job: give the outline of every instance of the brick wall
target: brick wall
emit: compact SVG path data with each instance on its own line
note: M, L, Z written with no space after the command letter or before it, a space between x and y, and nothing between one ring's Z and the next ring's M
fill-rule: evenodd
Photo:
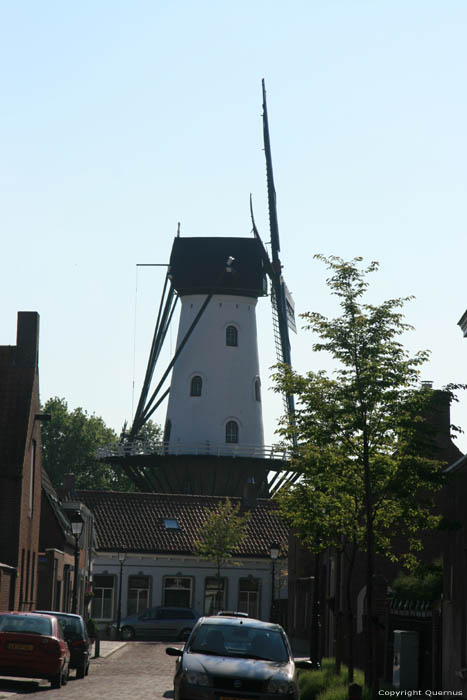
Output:
M40 422L35 419L40 410L38 383L38 347L39 315L34 312L20 312L18 316L17 347L2 347L0 354L0 378L3 390L0 399L0 456L2 463L2 474L0 478L0 561L16 569L14 595L9 595L8 609L32 609L35 605L37 585L37 568L39 544L39 532L41 501L41 455Z
M16 576L16 570L6 565L0 564L0 611L10 609L10 604L12 596L12 593Z

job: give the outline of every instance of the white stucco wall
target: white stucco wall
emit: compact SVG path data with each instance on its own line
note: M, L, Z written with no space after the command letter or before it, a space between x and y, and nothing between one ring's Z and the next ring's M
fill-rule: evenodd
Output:
M192 605L200 614L204 614L204 594L206 577L216 576L217 570L212 563L192 557L182 557L162 555L138 555L129 554L122 568L122 601L121 618L127 614L128 582L130 576L149 576L151 580L150 606L164 605L163 595L164 577L177 576L192 577L193 585L193 594ZM238 609L239 579L250 576L261 581L260 588L259 618L267 621L270 617L272 577L272 564L271 560L245 559L222 567L221 576L228 579L226 608L233 610ZM120 565L117 554L99 554L94 560L93 575L106 574L114 577L114 591L113 620L117 615L117 603L120 572ZM276 562L276 597L287 598L287 584L283 580L279 591L277 574L280 562Z
M240 296L214 295L174 366L166 418L171 421L170 445L209 443L218 445L225 443L225 426L228 420L236 420L239 426L239 445L264 445L261 401L255 399L255 381L259 376L259 366L256 319L256 299ZM203 295L183 296L177 343L178 347L205 299ZM226 346L226 327L232 325L238 330L238 347ZM191 379L196 375L201 376L203 384L202 395L198 397L190 396Z

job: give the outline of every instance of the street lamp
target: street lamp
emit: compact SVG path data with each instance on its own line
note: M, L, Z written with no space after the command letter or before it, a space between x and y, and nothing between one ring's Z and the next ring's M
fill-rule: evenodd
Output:
M320 589L321 585L320 578L320 556L319 552L315 554L315 567L313 587L313 596L311 620L310 639L310 659L313 669L321 670L321 632Z
M121 626L121 606L122 588L123 566L127 556L125 552L118 552L118 558L120 565L119 588L118 604L117 615L117 638L120 639L121 635L120 624Z
M83 529L84 521L79 510L72 512L70 520L72 531L75 541L74 564L74 579L72 605L72 613L77 613L78 590L79 578L79 562L80 556L79 543L79 539Z
M272 542L270 545L270 555L272 562L272 575L271 596L271 600L270 621L272 622L275 616L275 611L274 607L275 599L275 563L278 558L280 551L280 545L276 542Z

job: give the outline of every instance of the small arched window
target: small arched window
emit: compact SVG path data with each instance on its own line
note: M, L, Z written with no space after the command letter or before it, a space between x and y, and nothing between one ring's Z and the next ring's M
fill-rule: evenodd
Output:
M261 381L259 377L258 376L255 380L255 400L259 402L261 401Z
M238 443L239 439L239 429L238 424L235 420L231 420L226 423L225 434L225 439L226 443Z
M232 325L228 325L226 329L226 345L229 346L234 347L238 346L238 332L236 327Z
M196 375L191 379L190 396L198 397L201 396L202 392L202 380L201 376L197 375Z

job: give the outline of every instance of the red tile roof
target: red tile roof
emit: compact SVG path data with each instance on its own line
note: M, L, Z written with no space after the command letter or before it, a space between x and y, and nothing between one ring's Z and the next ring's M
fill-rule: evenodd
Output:
M207 496L77 490L76 495L77 499L85 504L93 513L96 525L97 550L109 552L122 551L143 553L192 554L195 540L199 537L200 528L205 523L210 512L218 510L219 503L223 503L226 498L215 496ZM281 544L283 555L287 552L288 531L285 525L279 518L276 504L269 499L259 499L252 510L247 535L234 555L246 557L270 557L270 544L275 541ZM166 529L163 519L176 519L180 529ZM231 504L236 505L243 502L241 498L230 498Z

